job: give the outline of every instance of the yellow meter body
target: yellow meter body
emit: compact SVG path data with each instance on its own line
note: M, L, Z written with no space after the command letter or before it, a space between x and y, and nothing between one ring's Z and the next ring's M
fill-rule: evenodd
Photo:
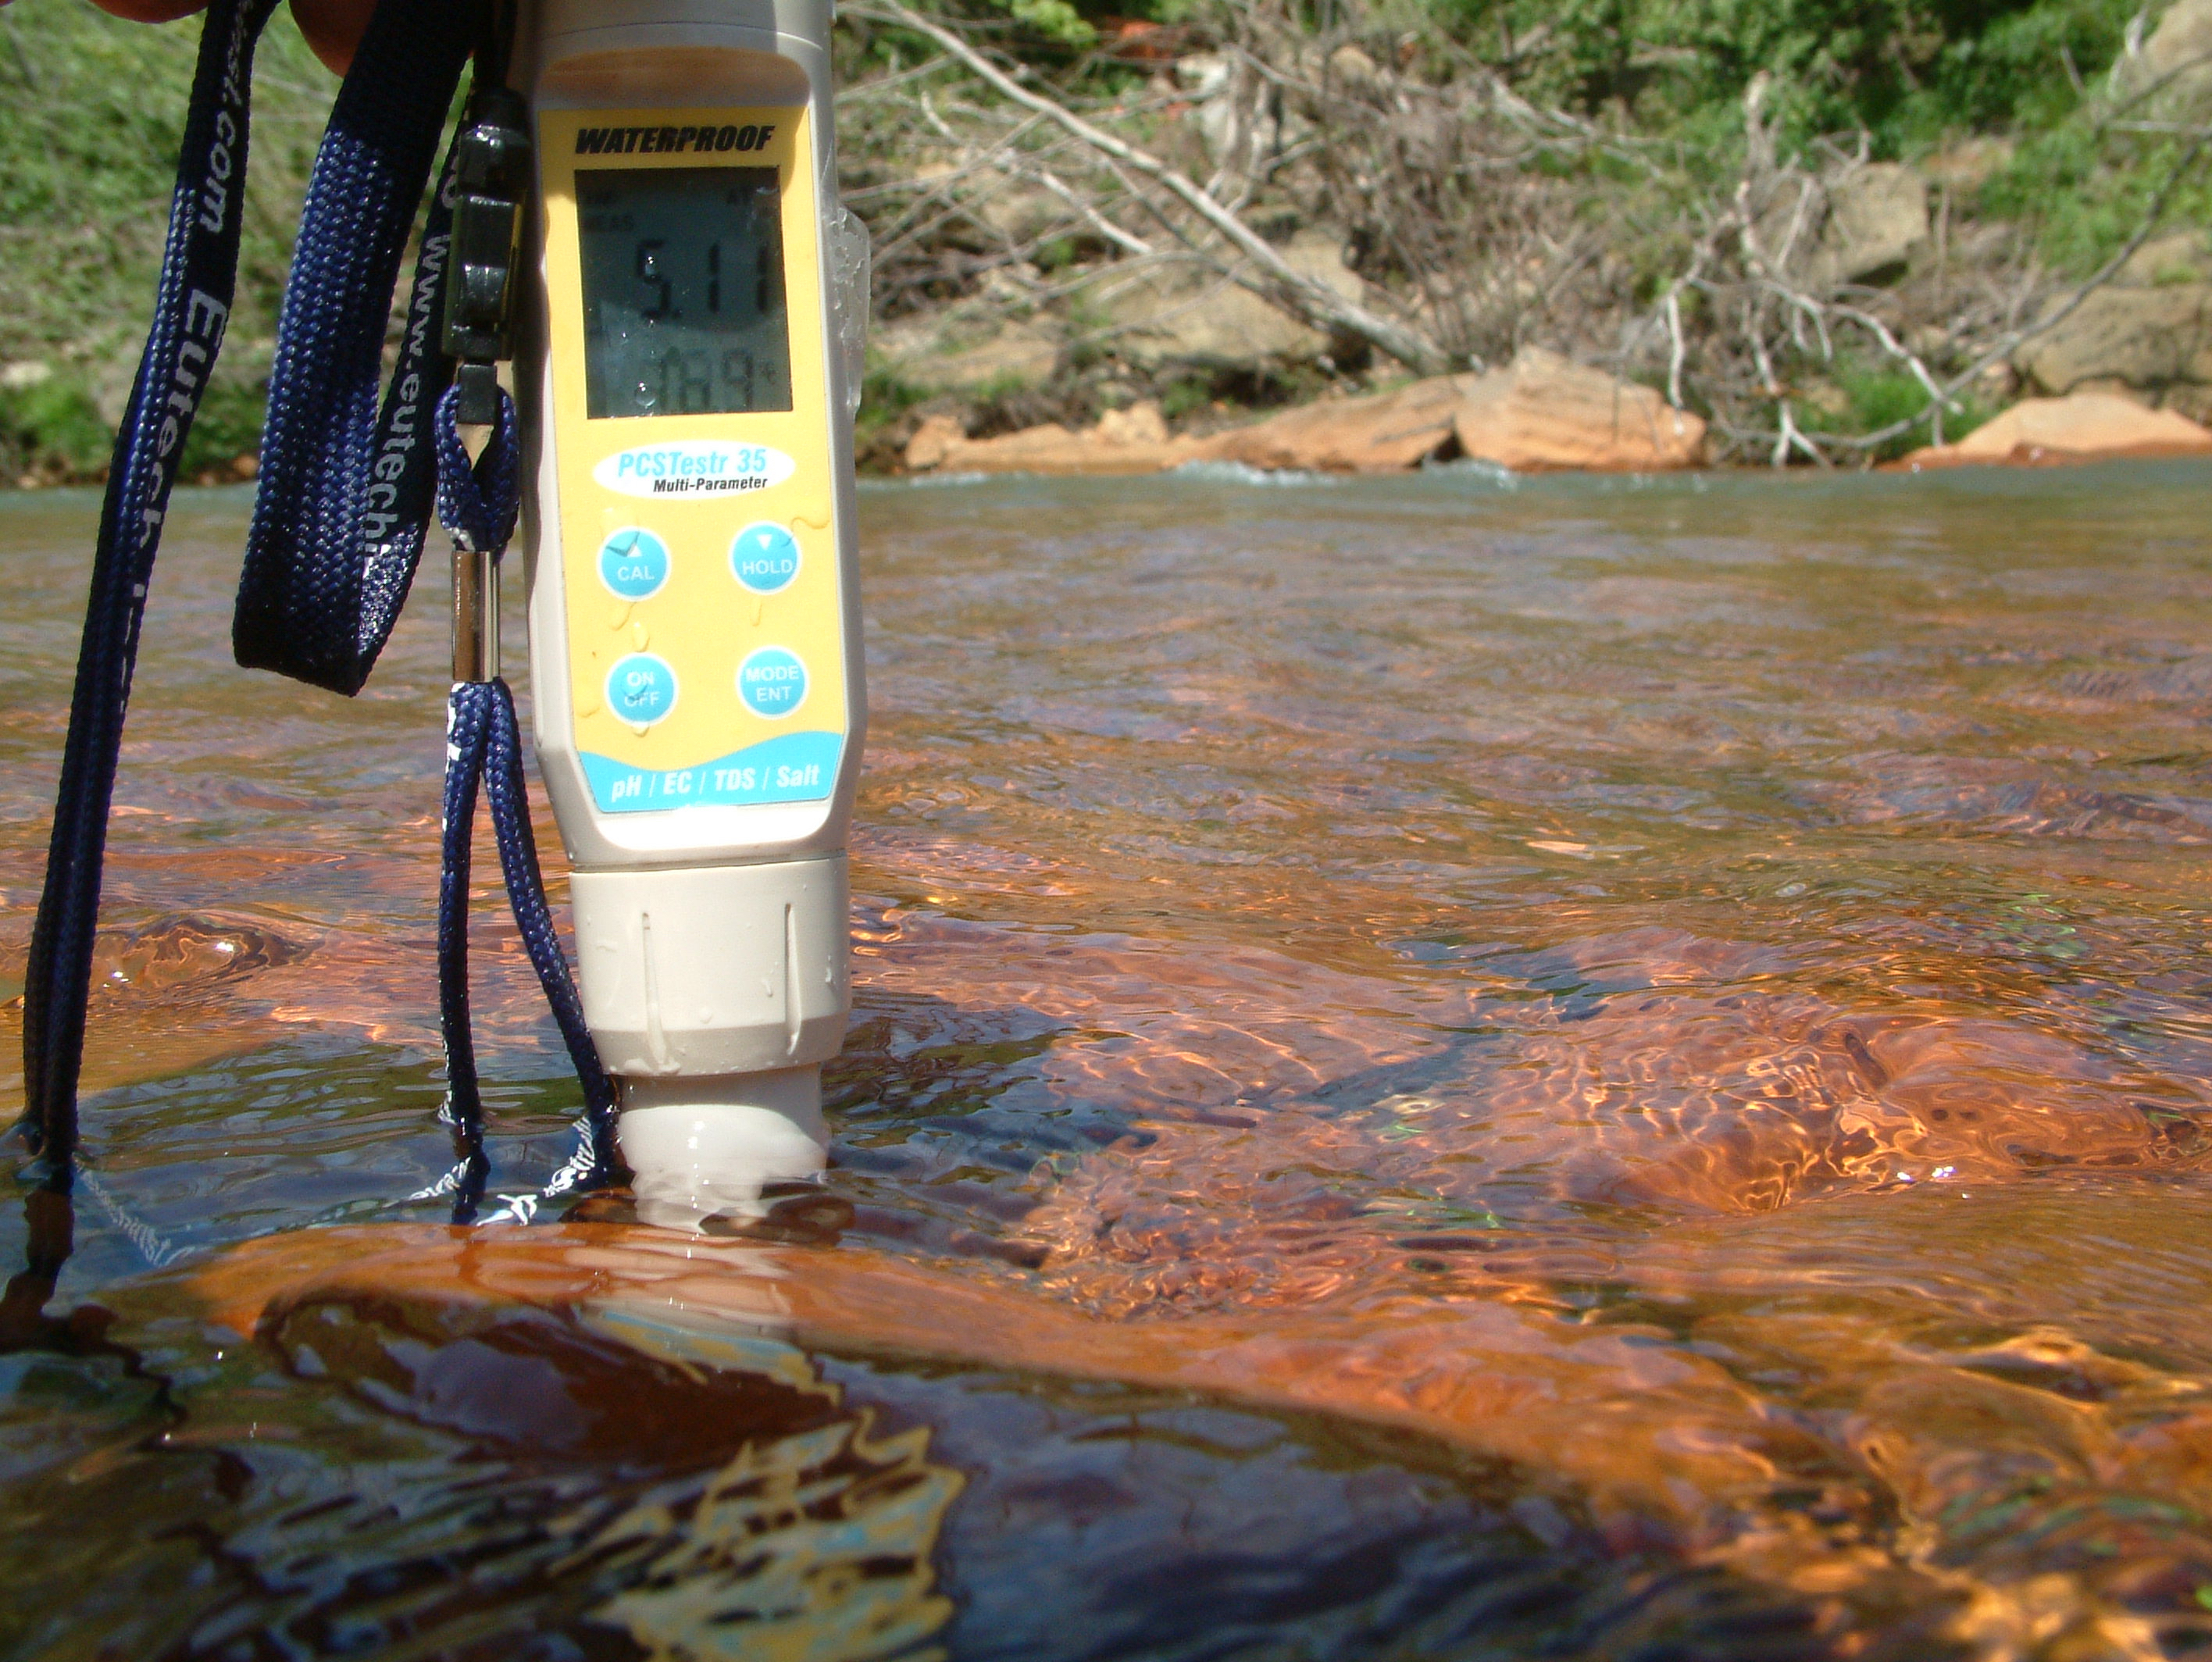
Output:
M825 0L543 0L521 20L514 68L537 124L538 285L515 368L535 508L526 512L534 708L540 764L570 858L584 1012L622 1096L621 1142L645 1213L671 1222L758 1208L762 1186L808 1176L823 1163L817 1069L840 1044L849 1005L845 839L864 726L850 439L866 298L865 241L835 197Z
M693 807L823 803L833 797L848 737L843 599L823 295L811 277L819 261L806 108L769 107L549 112L542 118L551 420L558 470L568 696L575 753L596 814L628 816Z

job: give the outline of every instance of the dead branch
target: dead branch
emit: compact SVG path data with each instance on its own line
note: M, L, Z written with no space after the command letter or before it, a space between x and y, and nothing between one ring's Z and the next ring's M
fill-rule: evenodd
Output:
M890 0L872 0L872 3L848 7L855 15L911 30L933 40L1001 96L1047 118L1109 160L1160 186L1244 258L1238 263L1209 253L1209 262L1221 275L1287 309L1316 329L1353 335L1420 373L1440 373L1449 367L1435 344L1292 268L1275 248L1178 168L1079 116L1065 104L1022 86L956 33Z

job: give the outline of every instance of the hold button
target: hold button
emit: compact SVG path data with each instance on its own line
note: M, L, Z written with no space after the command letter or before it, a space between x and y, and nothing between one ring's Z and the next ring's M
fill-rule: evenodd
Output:
M761 521L747 526L734 537L730 553L732 573L743 585L754 593L767 594L781 591L794 580L800 566L800 549L796 537L787 526Z

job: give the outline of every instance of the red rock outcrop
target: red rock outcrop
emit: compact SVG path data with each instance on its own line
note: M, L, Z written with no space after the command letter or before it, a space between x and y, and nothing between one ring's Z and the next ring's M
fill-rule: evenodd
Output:
M1469 375L1427 379L1387 393L1323 401L1295 409L1252 425L1218 434L1202 441L1198 459L1235 463L1267 470L1370 473L1396 472L1414 467L1442 448L1450 437L1457 409L1477 380Z
M1903 470L1975 464L2051 465L2110 458L2212 454L2212 432L2174 410L2154 410L2116 393L2076 392L2060 398L2029 398L2012 407L1956 443L1923 447L1893 465Z
M1661 393L1540 349L1526 348L1504 369L1480 378L1468 390L1455 415L1454 428L1462 453L1517 471L1578 470L1646 472L1696 467L1703 463L1706 423L1694 414L1670 408Z
M1088 431L1046 425L981 440L969 440L952 416L933 416L915 433L904 454L909 470L1126 474L1158 470L1194 461L1224 462L1271 470L1387 474L1413 468L1455 444L1462 453L1516 470L1653 471L1700 465L1706 424L1692 413L1672 409L1657 392L1538 349L1526 349L1505 368L1486 374L1433 377L1378 395L1324 400L1202 439L1171 437L1154 404L1109 413Z
M1109 410L1090 429L1078 430L1055 424L1031 428L979 440L967 439L957 417L945 414L927 418L908 442L903 458L912 471L1069 474L1121 474L1160 471L1196 458L1200 440L1170 437L1157 405L1146 403L1122 410Z

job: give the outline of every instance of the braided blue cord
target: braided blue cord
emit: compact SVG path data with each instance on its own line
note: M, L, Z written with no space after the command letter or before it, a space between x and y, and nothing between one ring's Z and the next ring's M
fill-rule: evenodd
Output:
M287 292L255 524L280 536L251 548L240 596L242 619L270 611L258 601L294 587L283 567L359 568L359 581L320 585L325 605L367 594L385 609L368 620L279 606L259 634L275 644L265 654L247 652L255 631L240 628L241 657L299 673L295 648L310 666L330 658L329 640L381 642L404 594L426 514L431 476L399 442L451 375L433 330L410 329L384 424L375 427L374 384L398 263L468 45L471 8L446 0L380 0L332 115ZM246 169L254 50L275 0L213 0L204 24L152 324L113 453L94 561L42 894L25 974L26 1139L55 1168L66 1168L77 1141L77 1095L109 813L143 611L175 471L222 342L234 288ZM373 499L363 434L374 429L378 452L408 463L392 489L395 522L384 543L362 549L356 517ZM434 319L442 271L443 207L434 207L412 312ZM340 467L337 493L313 458L324 446L360 463ZM347 655L362 676L374 646ZM353 238L374 234L375 246L348 252ZM324 397L319 389L343 384L345 397Z
M469 551L502 553L513 535L519 514L520 473L518 426L513 401L503 388L499 390L497 418L483 452L473 464L459 435L456 418L458 391L448 390L438 405L433 428L439 476L436 500L440 520L460 548Z
M547 903L531 818L520 730L511 690L502 678L489 682L494 703L483 778L510 907L579 1081L586 1108L583 1130L590 1155L590 1181L604 1181L615 1169L615 1095L586 1022L579 995ZM571 1173L559 1187L584 1186L585 1174Z
M483 1147L483 1109L471 1030L467 979L467 908L475 810L480 782L487 798L510 907L579 1080L585 1102L576 1153L539 1192L547 1197L604 1184L617 1170L614 1091L598 1055L544 894L531 820L519 725L510 688L501 678L455 684L450 695L438 939L441 1024L447 1059L447 1094L441 1115L452 1131L457 1163L438 1190L453 1194L455 1222L475 1222L490 1168ZM483 455L471 464L454 422L458 394L449 391L438 406L434 428L440 467L437 498L441 522L463 549L491 554L495 563L512 535L520 507L520 452L513 403L501 390L498 419ZM527 1196L509 1198L504 1214L526 1222L537 1202Z
M214 0L204 25L153 322L112 456L93 569L50 842L47 867L24 977L25 1138L57 1173L65 1173L77 1138L76 1102L108 819L143 616L170 493L199 398L219 352L235 283L254 49L275 0Z
M249 532L232 636L237 660L349 695L360 689L397 617L419 557L431 477L424 425L450 372L424 290L441 275L451 187L441 191L424 240L415 302L384 422L377 415L390 301L441 131L472 41L476 8L444 0L381 0L336 103L313 167L279 324L254 516Z
M450 158L428 218L396 372L380 416L377 394L390 296L445 118L484 9L453 0L380 0L319 150L280 321L257 500L233 630L238 660L349 695L362 685L405 601L434 493L463 546L498 555L512 534L520 499L520 462L514 411L506 400L482 473L469 465L441 396L453 378L439 326L455 185ZM223 337L236 277L254 48L276 0L212 0L204 27L153 322L110 470L42 894L25 980L26 1136L55 1186L66 1187L77 1134L76 1096L110 803L148 587L178 461ZM440 907L441 1015L449 1060L447 1107L459 1164L437 1190L455 1194L457 1219L475 1215L489 1172L468 1009L465 931L471 835L478 787L489 797L509 900L584 1090L579 1149L541 1194L603 1182L616 1170L613 1090L597 1057L544 897L531 828L513 695L498 680L453 690ZM511 1197L508 1214L527 1219L536 1201Z
M489 1176L489 1162L483 1149L483 1109L473 1046L468 983L468 912L474 821L490 711L487 683L458 683L451 689L447 720L447 765L444 785L440 897L437 931L441 1022L448 1085L439 1118L451 1131L456 1164L440 1188L453 1192L455 1222L472 1222Z

